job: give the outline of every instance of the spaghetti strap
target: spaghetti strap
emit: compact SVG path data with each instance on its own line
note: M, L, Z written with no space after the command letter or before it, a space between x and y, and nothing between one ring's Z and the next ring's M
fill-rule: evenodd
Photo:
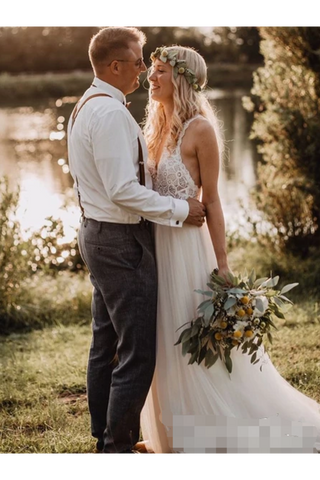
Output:
M202 116L199 114L197 114L197 115L189 119L184 122L183 127L180 133L175 150L175 152L179 151L181 147L182 140L188 127L192 121Z

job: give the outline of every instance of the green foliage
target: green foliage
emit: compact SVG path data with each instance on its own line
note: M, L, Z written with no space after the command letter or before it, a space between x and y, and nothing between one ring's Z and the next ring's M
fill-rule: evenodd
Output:
M0 325L4 323L7 324L18 312L20 308L19 302L21 283L24 277L28 276L27 243L23 240L19 223L15 216L15 212L18 205L19 197L19 190L11 191L8 178L0 179L0 276Z
M39 271L43 271L48 274L55 275L62 270L78 271L84 269L84 264L80 255L76 236L68 243L62 242L65 234L62 220L58 218L48 217L40 230L33 233L29 240L30 257L28 262L33 272Z
M64 234L62 221L48 218L45 225L28 239L23 238L20 225L15 215L19 200L19 189L12 191L7 178L0 178L0 326L0 334L25 328L36 328L57 323L81 322L90 320L90 303L91 289L87 281L81 273L72 276L72 272L84 271L84 265L80 256L76 238L67 244L62 241Z
M0 27L0 71L11 73L60 72L76 70L91 70L88 54L88 47L91 37L99 31L100 27L45 27ZM161 45L179 44L192 47L199 51L208 62L243 63L247 62L260 63L261 57L258 50L259 42L259 33L256 27L231 27L208 28L204 31L195 27L140 27L148 39L144 49L144 55L148 64L151 52Z
M297 27L281 28L269 27L259 29L262 40L261 51L264 57L264 66L258 69L254 76L254 84L251 92L253 97L244 99L244 105L247 110L254 112L254 120L251 136L258 144L258 150L262 157L258 169L258 188L255 196L257 207L264 213L265 219L275 228L275 234L268 235L269 242L282 251L287 250L306 257L312 245L318 244L320 235L320 171L319 164L320 142L320 57L319 53L320 43L320 29L315 27Z
M0 71L13 73L26 72L67 71L75 69L91 69L87 52L91 37L100 29L96 27L0 27L0 46L1 52L0 67Z
M272 344L271 327L277 328L273 322L274 317L284 319L288 308L293 303L284 295L299 284L293 283L286 285L280 289L275 288L279 281L279 276L258 278L254 270L248 275L247 273L235 275L229 272L227 278L228 282L213 271L210 276L210 281L207 285L210 289L209 291L195 290L199 293L211 299L202 301L198 307L198 317L190 322L187 327L182 331L178 340L174 345L182 344L182 355L190 354L189 364L204 362L205 366L210 369L220 357L230 374L232 371L231 349L235 348L241 349L243 354L251 355L251 363L255 364L259 362L264 350L259 348L262 344L265 335Z

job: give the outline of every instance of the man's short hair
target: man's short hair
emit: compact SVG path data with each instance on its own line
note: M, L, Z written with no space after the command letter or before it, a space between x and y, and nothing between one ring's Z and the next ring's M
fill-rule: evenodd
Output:
M129 49L129 42L138 42L143 46L146 42L146 35L141 31L134 27L107 27L102 29L96 34L92 38L89 45L89 57L94 71L98 70L109 64L119 56Z

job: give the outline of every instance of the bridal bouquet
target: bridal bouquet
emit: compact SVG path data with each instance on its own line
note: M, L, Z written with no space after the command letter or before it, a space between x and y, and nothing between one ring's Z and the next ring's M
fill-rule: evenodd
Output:
M207 285L210 291L197 290L195 291L209 298L198 305L197 310L198 314L197 318L182 326L189 325L182 332L175 345L182 344L182 355L190 354L189 364L204 362L205 366L209 369L220 358L224 363L229 373L232 373L232 361L230 355L232 348L241 348L242 352L251 356L251 363L256 364L259 360L259 348L263 341L264 335L272 343L271 329L276 327L271 319L275 316L284 319L284 314L292 303L284 294L299 284L297 283L288 284L280 290L275 289L279 281L279 276L257 279L254 270L249 274L235 276L229 273L228 283L214 271L210 274L210 281Z

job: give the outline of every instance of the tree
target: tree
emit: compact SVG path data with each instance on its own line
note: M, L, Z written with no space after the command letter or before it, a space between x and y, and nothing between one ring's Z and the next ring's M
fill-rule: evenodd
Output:
M320 167L319 163L320 145L320 27L291 27L285 28L265 27L259 29L261 37L261 52L264 57L264 65L255 72L251 98L244 98L244 107L254 113L254 119L251 137L256 140L262 157L258 167L258 187L255 200L258 208L263 212L267 221L271 223L275 230L275 235L270 235L271 242L281 250L287 249L302 256L307 255L313 246L319 245L320 235Z

